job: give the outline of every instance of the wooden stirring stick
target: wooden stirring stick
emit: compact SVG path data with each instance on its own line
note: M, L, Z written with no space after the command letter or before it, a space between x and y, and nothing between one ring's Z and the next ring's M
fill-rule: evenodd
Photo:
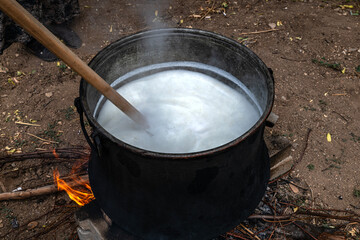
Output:
M116 91L104 80L74 53L67 47L25 9L18 3L14 0L0 0L0 10L2 11L22 27L32 36L69 66L71 68L84 78L84 79L101 93L116 106L135 122L145 128L149 127L145 117L141 113Z

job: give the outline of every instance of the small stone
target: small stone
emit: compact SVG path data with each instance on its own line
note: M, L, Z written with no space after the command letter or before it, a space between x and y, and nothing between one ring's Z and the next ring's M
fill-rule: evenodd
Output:
M358 50L357 48L350 48L349 47L348 52L354 52Z
M27 226L28 230L34 229L34 228L38 226L38 222L34 221L32 222L30 222Z
M275 29L276 25L275 23L270 23L268 24L271 29Z
M11 220L11 224L13 228L18 228L19 226L19 224L16 218L14 218Z
M341 195L339 196L338 197L339 200L343 200L343 198Z
M44 94L46 95L45 96L49 98L54 94L52 92L48 92Z

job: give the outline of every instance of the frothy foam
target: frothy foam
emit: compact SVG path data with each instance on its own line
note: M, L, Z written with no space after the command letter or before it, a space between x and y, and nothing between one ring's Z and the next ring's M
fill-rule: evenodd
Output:
M147 118L150 128L151 135L138 126L110 102L106 101L100 110L97 120L102 127L115 137L133 146L147 150L165 153L187 153L203 151L223 145L241 136L253 126L261 116L259 110L246 95L211 77L199 72L184 70L165 70L130 82L120 87L117 91L124 97Z

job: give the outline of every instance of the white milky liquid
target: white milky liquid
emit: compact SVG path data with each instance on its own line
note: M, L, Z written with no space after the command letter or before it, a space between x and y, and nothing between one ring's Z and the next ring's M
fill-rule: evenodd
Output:
M99 124L111 134L122 141L139 148L156 152L169 153L186 153L197 152L214 148L225 144L239 137L251 128L260 117L259 109L250 102L247 97L223 83L202 73L185 70L169 70L159 72L125 84L117 90L125 98L146 117L150 126L149 131L151 135L138 126L110 102L106 101L99 113L97 120Z

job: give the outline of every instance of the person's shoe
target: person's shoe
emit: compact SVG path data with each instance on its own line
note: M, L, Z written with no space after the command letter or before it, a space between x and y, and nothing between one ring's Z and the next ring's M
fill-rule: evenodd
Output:
M52 24L47 26L47 28L55 35L60 39L64 41L64 43L68 46L76 49L81 47L82 43L82 42L79 36L71 29L65 24Z
M40 43L34 39L33 39L26 45L28 50L34 55L43 60L48 62L52 62L58 60L58 58L46 48Z

